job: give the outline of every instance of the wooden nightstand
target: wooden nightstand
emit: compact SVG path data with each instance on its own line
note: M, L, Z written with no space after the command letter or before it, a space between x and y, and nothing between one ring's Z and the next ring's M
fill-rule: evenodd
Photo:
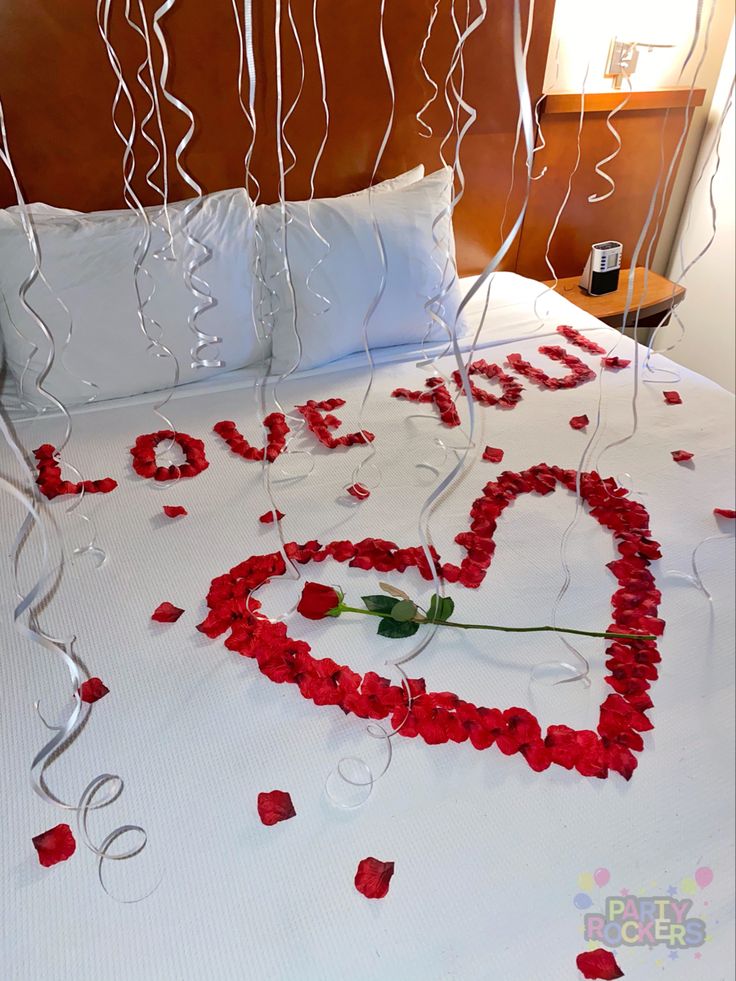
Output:
M685 288L649 270L645 292L644 288L645 268L636 267L633 294L625 331L628 336L632 336L637 309L641 306L638 327L638 340L644 344L648 343L652 332L660 322L662 318L683 300L686 294ZM556 291L577 306L616 329L621 330L628 289L630 273L629 268L621 270L618 289L614 292L599 296L590 296L579 287L579 276L562 279L557 284ZM555 281L547 281L545 285L552 287Z

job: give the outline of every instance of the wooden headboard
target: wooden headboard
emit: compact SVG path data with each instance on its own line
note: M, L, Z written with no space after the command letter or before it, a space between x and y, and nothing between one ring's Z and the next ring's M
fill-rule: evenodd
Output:
M0 7L0 86L12 155L26 199L84 211L122 207L122 144L112 128L111 109L116 83L96 22L94 0L2 0ZM467 190L455 218L460 270L464 273L480 272L501 241L500 228L510 184L518 105L512 58L512 2L490 3L488 17L465 46L466 97L479 113L462 147ZM206 192L244 184L243 158L251 136L237 94L238 40L231 0L179 0L162 21L172 57L169 86L196 114L196 131L184 163ZM329 140L316 178L316 195L337 195L367 186L391 107L379 46L379 0L318 0L318 21L324 53L330 115ZM385 35L396 87L396 122L378 177L393 176L421 162L430 170L439 166L439 144L450 118L442 93L425 116L435 136L423 139L415 115L432 92L420 68L419 53L435 0L386 0ZM298 199L308 196L310 170L322 133L322 108L312 20L312 0L290 0L305 53L306 77L304 92L285 132L298 158L287 180L287 197ZM267 202L277 197L274 1L253 2L258 137L252 167ZM430 74L442 87L455 41L451 7L464 22L466 5L458 0L441 0L425 62ZM124 0L114 3L110 35L141 113L148 107L134 77L145 51L141 38L124 22ZM532 100L541 95L555 0L537 0L527 65ZM186 129L186 119L167 104L163 113L169 148L170 200L186 198L192 193L173 170L173 150ZM290 105L299 83L299 59L283 1L284 108ZM135 189L145 204L157 203L143 177L154 158L149 145L137 139ZM521 203L523 159L519 153L514 193L508 204L510 217ZM0 173L0 208L15 203L7 173ZM144 0L149 22L160 1ZM514 268L517 254L513 248L503 267ZM124 105L119 112L123 130L128 124ZM522 0L523 19L528 15L529 0ZM471 18L479 6L470 0ZM453 141L445 154L451 159Z

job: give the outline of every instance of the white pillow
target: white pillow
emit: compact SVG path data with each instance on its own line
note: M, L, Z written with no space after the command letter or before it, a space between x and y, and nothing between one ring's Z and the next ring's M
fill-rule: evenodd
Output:
M55 340L56 356L44 387L67 406L83 403L94 393L97 401L167 388L173 382L173 362L147 351L149 344L139 325L134 276L134 253L142 232L142 218L131 210L86 214L33 204L31 210L40 245L43 273L51 292L39 278L28 291L27 300L41 316ZM243 188L206 195L186 226L193 237L207 245L213 256L195 273L205 281L217 303L198 317L197 328L207 334L220 336L219 359L225 362L223 369L192 367L191 350L198 340L186 321L197 300L184 283L184 266L192 254L181 226L186 202L171 203L169 210L176 261L163 261L152 254L167 243L167 234L153 226L153 240L143 267L152 277L140 273L139 282L144 299L154 284L155 292L144 312L162 327L161 340L178 358L181 384L263 360L269 353L267 345L257 340L252 317L254 210ZM49 343L19 301L19 287L33 266L17 207L0 213L0 322L9 370L19 381L31 349L24 337L39 347L22 382L23 401L42 406L49 404L35 393L34 382L47 356ZM69 321L54 297L55 293L71 312L73 330L71 341L61 355ZM146 209L149 216L162 226L166 225L160 207ZM212 346L202 350L200 358L213 358ZM97 391L84 384L80 378L98 385ZM149 333L156 335L156 328L149 322Z
M311 203L311 224L307 202L288 203L287 250L297 315L296 321L301 347L301 359L294 330L291 295L280 249L282 241L282 218L279 204L260 207L257 215L264 254L264 271L277 300L272 336L273 350L272 372L282 375L298 362L301 370L319 366L363 349L363 321L380 285L381 265L367 191L332 199L318 199ZM383 296L368 325L368 342L374 348L442 339L447 336L426 311L425 303L439 292L444 271L446 284L454 277L454 241L449 213L452 190L452 169L446 168L420 180L409 180L415 171L375 187L372 194L373 213L380 226L387 258L386 282ZM462 294L456 281L444 299L443 319L452 324ZM448 211L435 227L436 245L432 226L444 211ZM315 233L314 227L329 244L329 250ZM451 261L447 269L448 248Z

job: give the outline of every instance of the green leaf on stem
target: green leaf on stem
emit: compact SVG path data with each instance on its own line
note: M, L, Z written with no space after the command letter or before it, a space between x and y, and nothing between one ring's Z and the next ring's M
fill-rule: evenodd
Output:
M392 611L398 600L389 596L377 594L361 597L367 609L370 611L388 615Z
M417 612L417 606L410 600L401 600L394 605L391 611L390 615L393 620L401 623L413 620Z
M433 594L428 611L428 620L436 622L443 622L449 619L454 610L454 601L449 597L440 598L437 594Z
M411 620L402 622L387 617L379 620L378 630L378 634L384 637L393 638L405 638L411 636L416 633L419 628L419 624Z

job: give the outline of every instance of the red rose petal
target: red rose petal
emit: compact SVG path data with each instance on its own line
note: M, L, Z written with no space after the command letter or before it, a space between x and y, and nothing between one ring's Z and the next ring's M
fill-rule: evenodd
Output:
M37 851L39 862L43 867L49 867L67 860L76 851L76 843L69 824L60 824L32 838L33 844Z
M733 520L736 519L736 510L731 509L719 508L715 508L713 511L714 515Z
M261 821L264 825L271 826L295 816L296 812L289 793L277 789L267 793L263 792L258 795L257 803L258 813Z
M678 450L676 451L672 451L672 456L674 461L679 462L686 462L694 458L694 454L690 452L682 450Z
M99 700L109 693L109 689L104 684L99 677L93 677L83 683L79 688L79 694L82 701L91 704Z
M569 420L569 424L573 429L577 430L581 430L587 427L589 423L589 419L587 415L583 414L583 415L573 417Z
M164 623L171 623L176 622L185 611L175 606L168 602L164 602L158 606L151 616L151 620Z
M501 462L504 456L504 450L490 446L486 446L482 459L492 463L497 463Z
M670 405L680 404L682 403L682 399L678 391L664 391L663 396L666 403Z
M274 519L274 510L269 510L259 517L258 521L264 524L268 524L273 523ZM277 522L279 521L286 515L279 510L277 508L275 512Z
M366 500L370 495L370 490L361 483L356 483L346 488L347 493L359 500Z
M599 948L598 949L580 954L576 960L578 970L582 973L584 978L590 981L613 981L624 976L613 954L609 951Z
M380 899L387 895L390 881L394 873L394 862L383 862L371 856L360 861L356 873L354 882L357 890L366 897L372 899Z
M631 364L630 360L615 356L601 358L601 360L604 367L610 369L622 369L627 367Z
M258 794L258 815L262 823L268 825L277 824L281 821L287 821L296 815L290 794L283 790L273 790L268 793Z
M163 511L166 516L170 518L174 518L180 516L186 516L188 513L186 509L182 506L163 506Z

